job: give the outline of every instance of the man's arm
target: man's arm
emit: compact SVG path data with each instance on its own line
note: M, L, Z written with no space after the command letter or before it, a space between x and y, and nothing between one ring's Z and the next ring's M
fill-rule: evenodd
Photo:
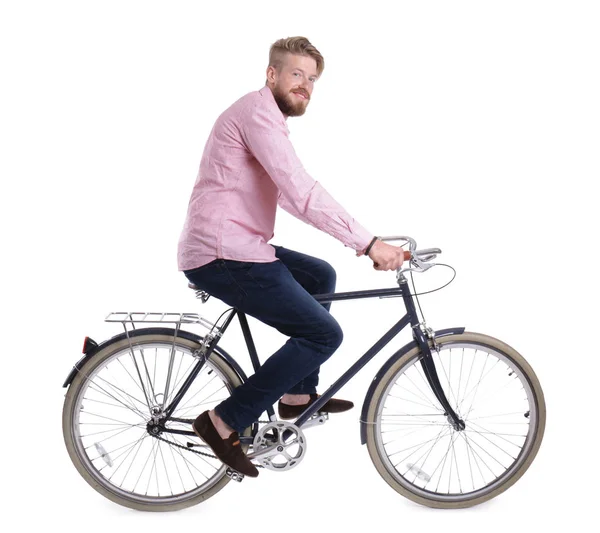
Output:
M374 235L360 225L323 187L308 174L302 165L288 137L285 125L278 118L271 115L267 109L256 107L248 110L242 118L241 131L244 142L249 150L263 167L279 189L278 205L297 218L331 235L359 253L365 250Z

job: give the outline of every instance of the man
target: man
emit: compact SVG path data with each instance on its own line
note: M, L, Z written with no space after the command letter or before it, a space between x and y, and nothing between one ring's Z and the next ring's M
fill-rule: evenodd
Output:
M288 138L287 117L304 115L311 98L315 82L322 74L325 60L304 36L277 40L271 47L265 87L242 97L218 117L206 144L178 247L178 266L188 279L211 295L273 327L290 338L253 376L213 410L202 413L193 424L194 432L210 446L221 461L238 471L253 477L258 475L257 469L240 449L239 433L254 422L267 407L279 399L278 410L281 418L295 418L318 397L316 390L320 365L332 355L342 342L342 329L329 312L331 303L319 304L310 294L335 293L336 272L326 261L268 243L273 236L277 205L304 221L340 240L343 244L372 259L377 270L394 270L403 263L403 248L383 243L360 225L304 170ZM322 409L328 412L342 412L354 406L350 401L331 399Z

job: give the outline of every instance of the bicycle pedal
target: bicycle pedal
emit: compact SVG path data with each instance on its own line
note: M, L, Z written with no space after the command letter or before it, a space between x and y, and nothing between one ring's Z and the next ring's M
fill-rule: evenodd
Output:
M314 415L305 422L302 427L307 428L322 425L329 419L329 414L325 412L323 413L318 413Z
M234 481L240 482L244 479L245 475L230 468L229 468L226 469L226 474L230 479Z

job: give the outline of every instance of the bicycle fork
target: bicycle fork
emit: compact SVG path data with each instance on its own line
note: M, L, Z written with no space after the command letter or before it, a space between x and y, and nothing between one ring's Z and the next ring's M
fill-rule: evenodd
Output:
M435 348L439 350L436 343L433 330L427 327L422 328L412 299L406 281L401 284L402 289L403 298L411 323L414 341L416 341L423 355L420 362L427 380L435 396L444 410L444 414L449 422L457 432L465 429L465 423L457 414L450 405L441 385L435 365L429 342L431 340Z

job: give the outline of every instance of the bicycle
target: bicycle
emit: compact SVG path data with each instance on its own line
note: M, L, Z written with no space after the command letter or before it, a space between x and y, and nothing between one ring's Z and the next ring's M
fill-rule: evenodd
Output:
M546 412L543 391L532 368L518 352L501 340L457 327L434 331L417 315L418 293L411 294L405 272L424 272L437 264L432 262L442 250L436 248L417 250L415 240L406 236L381 238L385 241L402 240L409 267L396 269L397 288L314 295L319 303L374 297L403 299L407 313L293 422L278 420L272 405L266 410L269 420L256 422L239 436L244 450L257 466L279 472L297 467L306 455L306 439L303 430L326 422L329 416L319 409L403 329L410 325L413 340L394 353L377 372L364 399L360 420L360 435L378 472L393 489L416 503L437 508L462 508L480 504L504 492L524 474L536 456L544 435ZM81 357L62 386L68 387L63 410L63 431L66 447L75 467L92 487L115 503L138 510L171 511L195 505L219 492L230 480L241 482L244 476L221 463L188 426L200 412L212 408L247 379L241 367L218 343L234 317L238 317L255 372L260 364L245 313L230 307L213 323L194 313L110 313L104 321L121 323L125 331L99 344L86 336ZM180 328L185 324L199 324L210 331L203 337ZM174 327L135 328L140 323L174 324ZM204 304L211 296L189 283Z

